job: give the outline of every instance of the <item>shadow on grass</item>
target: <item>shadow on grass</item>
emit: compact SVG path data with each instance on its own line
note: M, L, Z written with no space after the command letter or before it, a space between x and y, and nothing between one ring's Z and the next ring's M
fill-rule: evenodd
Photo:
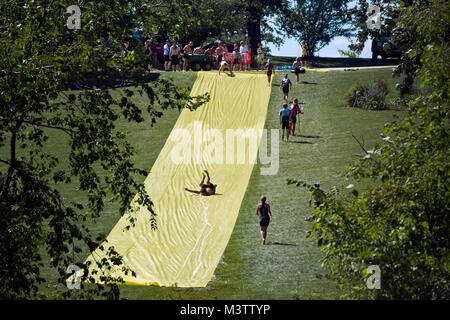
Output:
M303 141L294 141L290 140L289 142L288 140L288 143L292 143L307 144L314 144L313 142Z
M311 138L322 138L321 136L317 136L305 135L296 135L296 137Z
M290 246L297 246L297 244L284 243L280 242L268 242L267 245L275 245Z
M314 82L302 81L299 83L303 84L316 85L318 85L318 83Z

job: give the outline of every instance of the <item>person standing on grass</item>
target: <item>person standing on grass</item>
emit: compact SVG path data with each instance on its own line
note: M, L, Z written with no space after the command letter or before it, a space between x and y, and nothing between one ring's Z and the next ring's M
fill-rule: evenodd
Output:
M259 43L258 46L257 51L257 55L256 59L257 63L257 71L263 71L264 69L264 50L261 43Z
M288 142L289 136L289 124L291 111L288 109L288 105L289 104L285 103L279 113L280 117L280 124L282 128L282 141L284 141L285 131L286 129L286 142Z
M172 70L173 71L180 71L179 61L180 49L177 45L175 41L174 40L170 49L169 55L171 60Z
M152 70L152 65L153 63L152 58L153 54L151 48L151 42L148 38L144 43L144 45L146 48L145 52L146 58L145 60L147 64L147 69L150 73Z
M292 85L292 83L288 77L288 74L285 74L285 76L283 80L281 81L280 90L284 91L283 92L283 98L285 101L287 103L289 95L289 91Z
M314 199L314 203L315 207L317 207L321 205L327 198L325 193L324 191L320 189L320 184L318 183L314 183L315 190L312 191L310 195L309 203L309 207L311 207L311 204Z
M307 64L309 48L304 39L302 42L302 58L301 56L302 65L306 68L307 68Z
M183 71L186 72L188 67L189 60L193 53L194 47L193 47L194 45L192 41L190 41L183 49Z
M245 54L249 53L248 52L248 49L244 41L241 41L240 44L239 51L241 59L239 60L240 70L240 72L243 68L243 71L246 71L247 65L245 58Z
M268 59L267 61L266 70L268 71L266 71L268 78L268 83L270 87L272 73L274 72L273 64L271 63L271 59Z
M240 63L240 55L239 48L238 44L234 44L233 57L231 65L232 69L236 71L237 67ZM236 69L235 67L236 65ZM240 69L239 71L241 71Z
M165 71L169 71L170 69L170 46L171 48L170 41L168 40L166 40L166 45L165 43L163 50L164 48L164 65Z
M300 69L301 65L300 58L297 57L295 61L293 63L292 67L293 67L296 78L297 85L299 82L299 77Z
M295 136L295 130L297 119L297 115L301 113L302 115L303 113L299 106L297 97L295 98L291 106L290 107L290 129L290 134L293 136Z
M260 201L261 201L257 206L256 211L256 215L260 216L259 217L260 225L260 231L262 240L262 244L265 245L266 241L267 233L267 229L269 224L272 220L272 215L271 211L270 206L266 201L266 197L265 196L261 196Z

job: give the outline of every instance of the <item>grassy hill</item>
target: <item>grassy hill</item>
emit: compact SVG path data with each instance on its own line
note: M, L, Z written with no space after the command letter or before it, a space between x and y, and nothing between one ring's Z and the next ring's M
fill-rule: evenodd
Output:
M206 288L193 288L187 289L154 287L120 286L122 298L137 299L337 299L346 293L337 288L326 276L320 261L322 254L315 242L305 239L309 226L305 219L310 213L307 203L309 195L305 190L286 185L286 178L300 178L311 182L320 181L325 191L329 191L333 185L341 187L350 183L341 178L345 165L362 151L351 136L363 137L368 149L380 140L379 134L384 124L402 113L393 111L369 111L342 109L347 104L343 95L354 82L367 82L385 79L394 97L394 80L389 69L349 72L334 71L325 73L309 72L301 75L300 83L293 86L290 96L299 98L306 114L300 116L297 132L299 136L293 137L289 143L279 143L279 172L273 176L260 175L260 164L256 165L252 174L231 239L212 280ZM139 150L135 160L138 167L150 170L166 140L179 114L179 110L168 110L152 128L148 122L130 127L128 122L124 121L118 124L118 130L127 130L130 142ZM264 246L260 244L259 226L255 208L262 194L266 195L273 211L274 219L268 230L268 245ZM282 93L278 90L283 73L277 72L272 82L270 103L265 128L276 129L280 128L278 114L282 104ZM108 205L98 222L89 226L94 233L108 234L120 217L116 205ZM67 140L56 133L49 131L50 137L47 149L65 159ZM163 73L160 77L173 77L178 85L191 86L196 78L195 72L181 73ZM67 200L83 200L83 195L77 192L74 185L63 185L60 190ZM55 281L41 290L50 294L59 286ZM90 252L86 250L74 257L82 263ZM43 274L53 277L54 272L47 264ZM324 65L328 61L336 67L338 60L323 60ZM144 105L144 100L137 99L137 103ZM290 58L279 58L280 63Z
M399 63L399 59L375 60L367 58L351 58L339 57L335 58L321 57L315 57L309 63L308 61L308 66L311 66L315 68L355 68L367 66L387 66L396 65ZM275 65L292 65L296 57L267 56L269 57Z

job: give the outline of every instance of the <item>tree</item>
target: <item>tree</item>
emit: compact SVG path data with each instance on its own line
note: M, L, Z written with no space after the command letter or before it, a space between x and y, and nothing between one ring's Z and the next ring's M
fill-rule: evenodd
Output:
M274 29L270 23L270 19L281 13L283 8L286 6L286 1L258 0L250 0L245 2L245 17L248 41L252 53L254 54L257 52L258 44L263 40L276 43L281 43L282 38L274 36ZM253 63L256 59L252 59Z
M370 16L377 13L374 11L368 13L369 5L369 1L365 0L359 0L356 6L350 9L350 12L353 18L353 23L357 32L356 37L356 41L348 47L356 52L361 53L364 48L366 40L378 38L383 35L390 35L395 26L395 21L398 17L399 13L399 4L397 1L381 0L370 1L371 4L379 8L380 20L380 28L368 28L367 22Z
M448 75L449 69L447 61L449 52L446 37L448 33L448 12L448 5L440 1L426 1L428 2L419 1L413 5L403 7L400 11L400 18L397 28L400 32L394 34L392 39L385 49L389 50L393 46L402 46L406 48L405 52L402 57L402 62L394 71L394 76L404 76L402 82L397 85L402 96L409 92L412 85L416 79L421 80L423 85L430 82L434 87L445 85L448 81Z
M351 8L350 12L353 17L353 22L357 32L357 36L356 41L349 46L350 49L355 51L361 53L364 48L365 42L369 39L375 39L381 36L391 36L393 29L397 27L396 23L401 11L402 5L408 7L408 6L421 7L430 3L428 0L408 0L402 1L380 0L369 1L365 0L359 0L355 7ZM380 28L369 28L367 22L370 16L377 13L375 11L371 12L368 12L369 7L369 3L379 8L380 20Z
M295 1L293 5L288 7L282 16L283 22L280 29L285 35L298 39L299 43L305 40L313 54L321 49L329 43L334 37L339 36L349 37L352 33L352 26L348 23L352 20L347 8L348 0L321 0L319 1Z
M118 119L126 119L131 124L145 121L143 110L132 101L135 95L147 96L148 100L146 111L152 125L166 108L197 108L208 96L190 97L186 88L178 88L169 80L161 79L148 84L142 78L145 57L131 36L133 28L154 12L150 1L132 1L80 2L81 16L80 29L69 30L66 23L69 15L65 13L72 1L57 0L52 2L12 1L0 3L0 113L0 242L0 297L4 299L31 298L38 296L39 285L47 281L41 272L44 257L49 256L51 265L59 272L59 283L66 284L68 266L77 263L72 255L81 252L83 245L92 251L105 240L103 236L95 237L87 227L86 221L99 218L108 199L120 204L120 214L130 213L130 228L135 224L130 203L137 193L136 202L148 208L151 214L148 218L153 228L157 228L151 200L137 178L148 173L136 167L133 162L134 149L127 140L126 133L115 129ZM68 138L67 159L50 152L47 146L49 131L56 131ZM117 298L119 294L117 285L93 286L78 292L82 295L101 294L109 298ZM84 203L65 201L59 189L64 184L70 184L85 195ZM99 269L114 265L123 265L124 270L132 274L113 247L105 247L108 258L99 262ZM90 90L75 92L70 90L69 82L84 83L86 74L97 74L97 87ZM109 88L119 82L131 86L120 91L119 97ZM122 280L103 277L105 283ZM89 274L83 274L82 281L90 280ZM72 293L66 290L61 297L69 297ZM123 41L131 42L125 51Z
M240 9L242 6L241 1L235 0L190 0L179 3L171 1L163 2L159 2L156 14L147 19L144 24L145 29L167 35L175 39L184 45L190 41L194 42L195 46L202 46L206 40L211 40L213 41L219 38L228 37L233 34L238 33L242 34L245 27ZM172 17L169 20L165 17Z
M414 75L431 88L433 93L417 97L411 101L409 113L404 119L394 121L385 125L382 142L370 150L359 141L364 154L349 167L345 178L355 181L345 189L351 192L334 193L324 205L315 210L310 218L312 225L308 238L317 238L325 254L324 263L338 283L351 291L355 297L389 299L449 299L450 267L450 244L448 236L450 229L450 114L448 106L448 67L446 63L449 53L448 41L449 33L448 25L450 9L448 2L439 0L420 10L415 10L413 6L403 6L397 22L414 41L409 42L410 50L407 56L414 58L416 53L420 53L420 65ZM366 285L370 275L369 268L372 264L379 266L381 274L381 285L379 290L370 290ZM372 181L367 190L360 192L353 186L360 181ZM309 187L304 181L289 180L289 183Z

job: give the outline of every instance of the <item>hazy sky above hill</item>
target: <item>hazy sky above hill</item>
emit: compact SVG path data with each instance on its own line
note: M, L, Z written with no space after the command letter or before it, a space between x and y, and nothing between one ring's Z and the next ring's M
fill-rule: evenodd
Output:
M271 44L268 46L271 50L271 54L277 56L291 56L293 57L301 55L301 48L299 42L295 39L288 38L280 48L280 50ZM343 37L336 37L325 47L321 50L316 53L317 56L324 57L342 57L339 53L337 49L348 50L349 40ZM371 58L371 40L369 40L365 43L365 47L360 57L363 58Z

